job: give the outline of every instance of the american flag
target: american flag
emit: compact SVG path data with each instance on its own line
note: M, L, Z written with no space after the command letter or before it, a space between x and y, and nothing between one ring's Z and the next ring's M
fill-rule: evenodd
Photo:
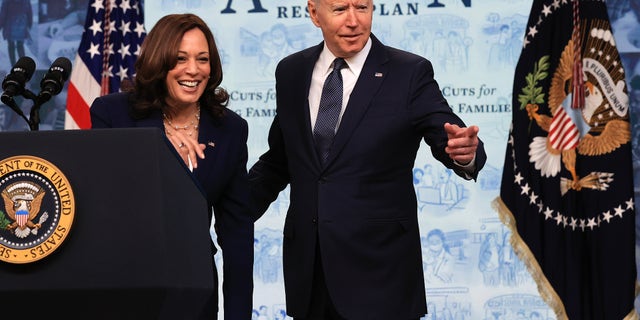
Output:
M92 0L89 5L85 25L85 29L76 56L73 69L68 87L67 106L65 121L65 129L88 129L91 125L90 121L89 108L95 98L113 92L118 92L122 81L134 77L134 63L140 51L140 47L146 35L144 25L143 2L136 0Z

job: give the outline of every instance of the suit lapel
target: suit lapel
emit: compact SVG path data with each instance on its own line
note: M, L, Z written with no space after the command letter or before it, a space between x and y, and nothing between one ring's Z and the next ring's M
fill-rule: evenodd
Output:
M384 80L389 68L385 63L388 59L384 45L371 34L372 42L372 46L356 84L351 94L340 124L333 142L329 156L327 160L327 165L330 165L347 143L368 109L375 94Z
M300 101L301 109L293 108L301 113L296 118L303 120L299 122L302 127L301 131L304 136L303 140L305 143L304 147L306 150L305 154L311 155L312 160L319 169L322 165L316 151L311 124L310 108L309 104L308 95L311 83L312 74L317 60L324 46L324 42L321 42L320 44L304 52L303 56L306 61L302 64L304 68L300 71L303 72L304 86L303 90L299 90L304 96L300 97Z
M215 165L222 156L219 155L221 148L225 148L220 140L220 134L221 130L217 130L214 124L221 120L213 118L211 114L205 110L201 110L198 137L198 142L206 145L205 150L204 148L205 159L198 159L199 163L198 167L193 173L198 177L200 181L205 181L216 175L212 175L212 171L222 166ZM236 139L230 136L226 139ZM230 110L226 110L226 112L234 112Z

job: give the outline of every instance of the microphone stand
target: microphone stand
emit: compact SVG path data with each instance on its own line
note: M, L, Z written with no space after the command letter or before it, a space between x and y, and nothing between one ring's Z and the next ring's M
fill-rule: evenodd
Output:
M26 121L29 126L31 131L38 131L39 129L40 117L39 113L40 107L49 99L43 99L26 88L21 95L24 97L33 101L33 104L30 110L29 118L28 119L17 104L13 96L7 95L2 95L1 101L8 106L13 110L22 118Z
M28 90L25 92L29 92L29 96L24 96L32 100L33 100L34 104L31 108L30 113L29 124L31 131L38 131L39 129L40 117L39 112L40 108L45 102L49 100L48 98L43 98L42 94L37 96Z

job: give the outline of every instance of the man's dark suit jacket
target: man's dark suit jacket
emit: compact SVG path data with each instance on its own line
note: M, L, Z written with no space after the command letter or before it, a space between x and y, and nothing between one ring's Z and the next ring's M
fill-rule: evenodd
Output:
M443 123L464 125L461 119L454 114L443 97L435 80L430 62L419 56L385 46L372 35L372 47L351 95L326 164L323 168L315 151L307 99L314 65L324 47L322 43L287 57L280 62L276 71L277 113L269 133L269 149L248 172L257 216L263 213L286 185L290 183L290 205L284 227L284 278L288 315L304 318L310 300L317 240L328 290L337 310L347 319L403 319L418 318L427 313L417 213L417 202L412 180L412 169L422 138L428 143L435 158L461 176L465 176L444 151L447 141ZM470 176L475 179L486 159L481 141L476 156L476 169Z
M222 119L214 119L212 115L203 109L201 114L198 137L199 142L208 144L204 151L206 159L198 159L198 168L194 170L194 175L214 212L216 220L215 225L217 240L221 247L223 256L223 275L224 311L225 319L250 319L252 310L253 278L253 221L249 208L248 186L246 165L248 157L247 144L248 126L246 121L233 112L228 110ZM164 128L161 111L156 111L146 118L135 120L129 115L131 106L127 94L119 93L97 98L90 108L92 128L153 127ZM217 309L217 297L214 297L212 308ZM216 249L212 244L214 254Z

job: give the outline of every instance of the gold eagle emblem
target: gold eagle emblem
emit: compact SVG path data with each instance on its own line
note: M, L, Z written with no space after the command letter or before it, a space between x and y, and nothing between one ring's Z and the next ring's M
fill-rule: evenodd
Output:
M628 97L625 86L623 69L610 31L607 24L602 27L595 27L590 30L583 57L584 95L584 107L573 110L571 106L572 84L573 80L574 43L570 40L563 50L558 66L554 73L549 91L548 105L552 116L538 113L538 104L527 104L526 109L528 114L541 128L550 134L546 137L535 137L531 143L529 152L530 160L543 175L549 177L556 176L561 170L561 163L571 173L571 178L561 178L561 191L563 195L570 189L579 191L583 188L606 191L613 179L613 173L601 172L592 172L584 177L579 177L576 171L576 154L583 156L598 156L610 153L631 140L631 131L628 119ZM575 134L569 133L571 129Z
M37 224L32 221L38 216L43 199L45 194L44 190L35 184L25 181L20 181L12 184L3 190L1 194L3 199L5 208L8 217L12 222L5 227L14 232L17 237L22 238L28 237L29 233L36 234L41 225L48 217L46 211L40 218Z

